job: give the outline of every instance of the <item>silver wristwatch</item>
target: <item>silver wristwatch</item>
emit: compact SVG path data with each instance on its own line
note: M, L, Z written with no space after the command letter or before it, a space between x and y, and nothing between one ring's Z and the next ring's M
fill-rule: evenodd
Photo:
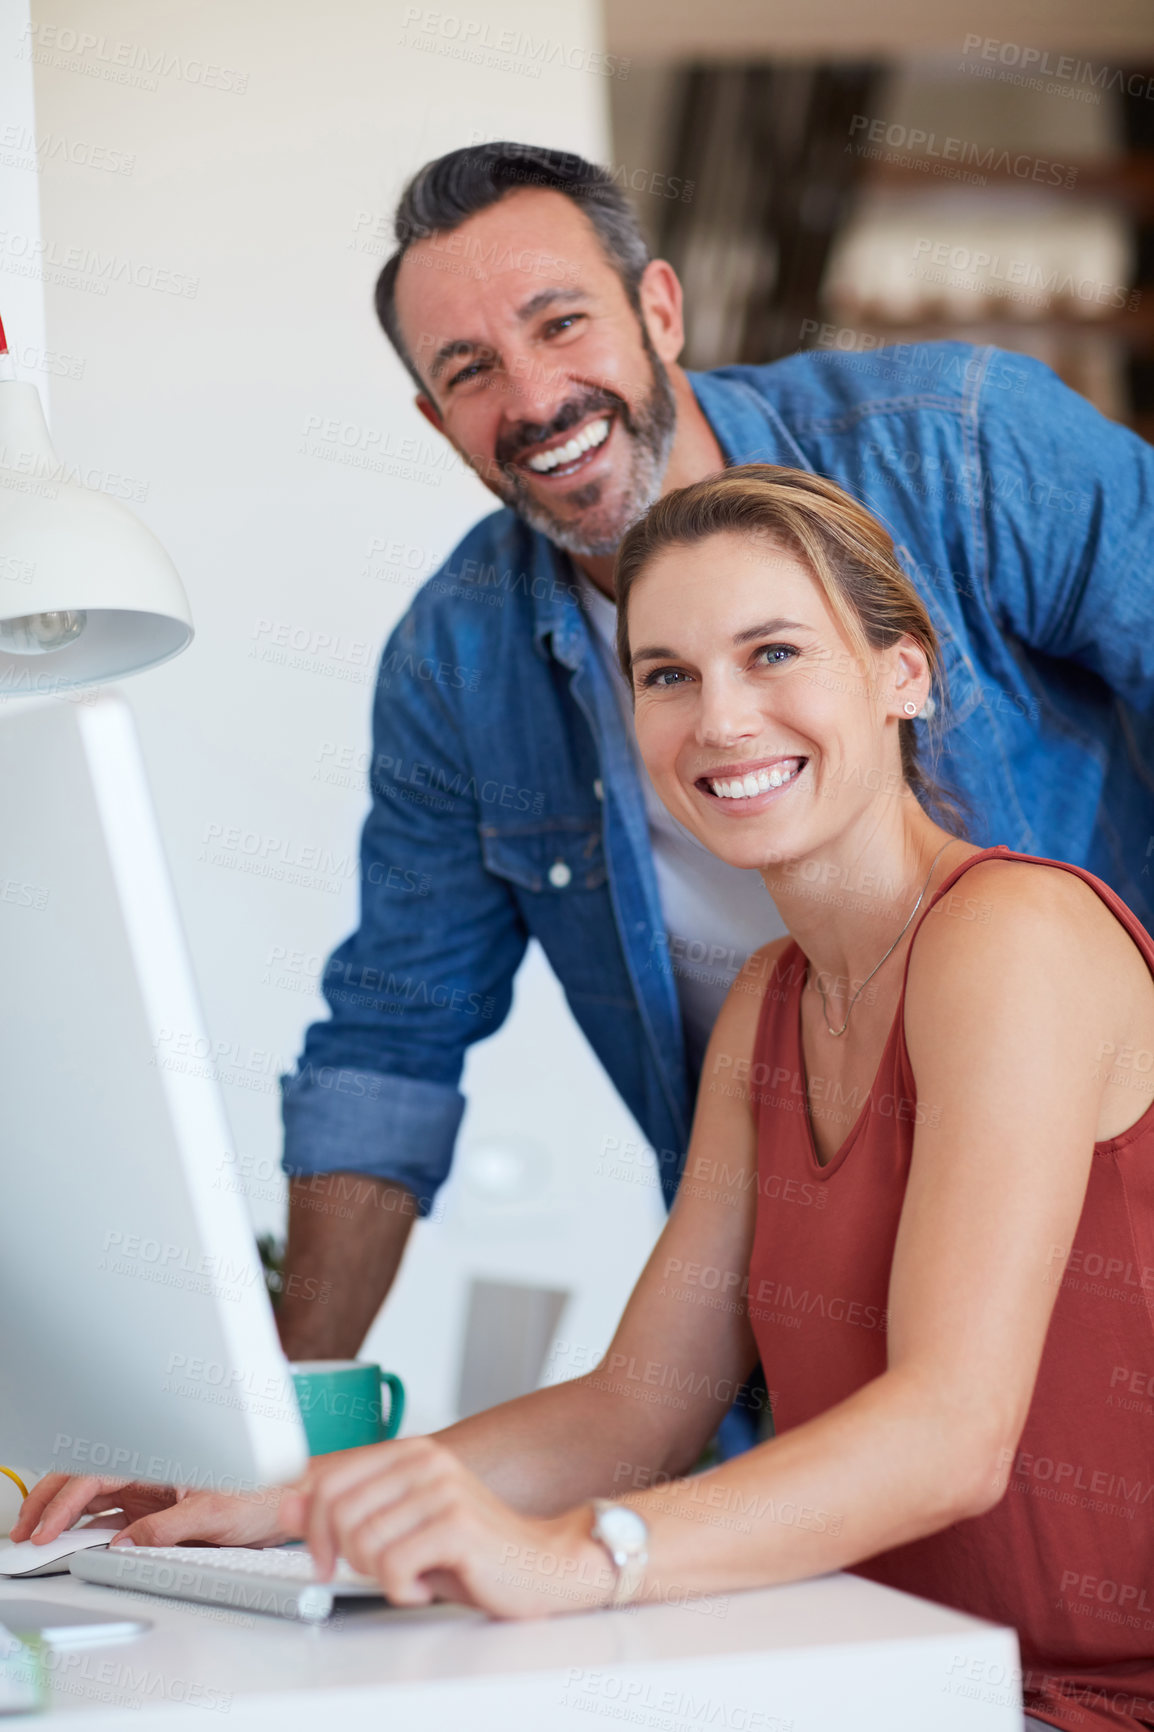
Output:
M631 1506L596 1497L592 1502L594 1517L591 1535L606 1548L617 1572L617 1579L610 1605L616 1607L631 1603L639 1594L648 1558L649 1530L644 1520Z

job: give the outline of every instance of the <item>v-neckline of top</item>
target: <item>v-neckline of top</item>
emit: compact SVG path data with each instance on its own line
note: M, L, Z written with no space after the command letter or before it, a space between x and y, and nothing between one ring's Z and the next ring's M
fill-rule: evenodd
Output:
M940 898L962 872L984 857L1009 852L1007 845L1002 844L971 854L949 873L935 891L914 926L905 957L902 983L896 1008L873 1078L857 1116L842 1142L828 1161L822 1162L817 1150L809 1093L809 1078L805 1057L802 1023L802 1005L807 967L801 970L793 1027L796 1046L797 1072L802 1082L803 1108L807 1151L815 1176L828 1177L834 1169L840 1168L870 1115L877 1085L889 1058L891 1047L902 1023L910 956L921 924ZM805 962L805 954L794 941L800 957Z

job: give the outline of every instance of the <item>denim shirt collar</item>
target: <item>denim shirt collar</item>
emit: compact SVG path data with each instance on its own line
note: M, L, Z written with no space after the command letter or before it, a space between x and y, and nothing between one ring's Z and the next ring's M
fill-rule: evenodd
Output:
M726 466L756 462L808 469L810 465L782 418L769 400L742 376L745 368L729 368L706 373L690 371L687 375L700 407L721 447Z
M553 655L570 670L576 669L582 662L590 640L580 588L581 576L567 553L553 543L541 532L534 532L534 564L549 577L548 583L533 586L535 615L534 642L539 654L546 655L545 640L551 636Z
M740 368L707 372L686 372L698 403L720 445L726 466L749 462L764 462L809 469L810 465L773 405L740 376ZM536 561L552 578L537 595L534 585L535 613L534 641L539 653L544 654L545 639L551 635L553 655L571 670L582 664L589 643L588 628L569 556L538 531L534 536Z

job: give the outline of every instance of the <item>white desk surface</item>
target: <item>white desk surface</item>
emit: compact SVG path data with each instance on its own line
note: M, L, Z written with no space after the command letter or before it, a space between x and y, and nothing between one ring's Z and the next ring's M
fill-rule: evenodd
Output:
M399 1611L373 1606L336 1614L329 1625L314 1626L99 1587L65 1576L0 1583L0 1623L6 1599L42 1599L150 1618L153 1628L134 1640L56 1653L52 1661L49 1712L5 1724L74 1732L130 1727L141 1732L219 1725L242 1732L541 1732L553 1728L588 1730L595 1721L681 1732L1022 1732L1016 1633L844 1573L801 1583L680 1606L649 1606L524 1623L497 1623L455 1606Z

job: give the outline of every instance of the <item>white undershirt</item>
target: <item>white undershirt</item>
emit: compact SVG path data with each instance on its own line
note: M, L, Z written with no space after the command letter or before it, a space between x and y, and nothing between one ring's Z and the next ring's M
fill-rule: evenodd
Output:
M693 1073L699 1072L710 1033L730 985L749 954L784 933L786 929L757 870L734 868L713 855L669 812L656 793L638 752L630 695L616 659L616 606L582 573L595 639L600 645L626 733L637 764L668 942L686 1035L687 1054Z

